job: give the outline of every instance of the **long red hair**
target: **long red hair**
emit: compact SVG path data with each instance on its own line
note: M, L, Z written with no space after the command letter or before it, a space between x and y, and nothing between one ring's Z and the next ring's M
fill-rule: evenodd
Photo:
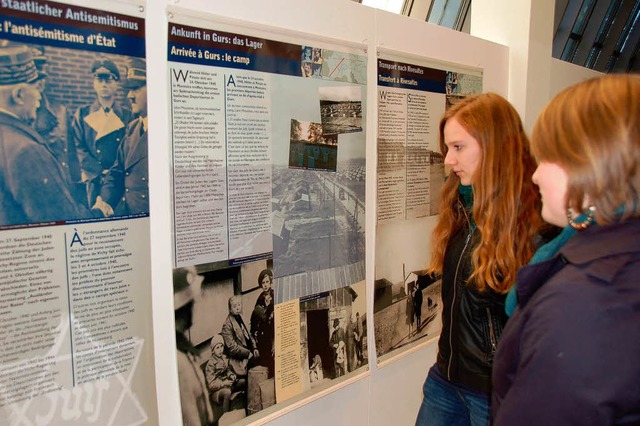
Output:
M539 194L531 179L536 163L530 152L529 143L518 113L508 101L495 93L486 93L462 99L447 110L439 124L439 138L441 153L446 156L447 148L444 139L444 126L453 117L481 146L481 158L472 180L474 201L472 214L481 240L472 253L473 272L469 279L469 284L474 286L480 291L485 291L489 288L498 293L507 293L515 282L517 269L528 262L536 249L536 237L543 223L540 213L541 205ZM442 275L445 250L450 237L467 222L463 214L457 207L459 197L458 190L460 179L454 173L450 173L443 186L440 198L439 219L433 234L433 248L430 271Z

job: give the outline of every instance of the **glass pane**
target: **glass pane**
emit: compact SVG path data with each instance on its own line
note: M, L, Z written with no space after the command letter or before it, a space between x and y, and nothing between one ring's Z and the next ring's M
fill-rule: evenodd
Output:
M404 1L405 0L362 0L362 4L368 6L379 9L388 11L393 13L400 14Z

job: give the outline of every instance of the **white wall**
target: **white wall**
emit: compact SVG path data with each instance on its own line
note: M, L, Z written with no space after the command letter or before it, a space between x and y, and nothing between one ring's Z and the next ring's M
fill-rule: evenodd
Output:
M374 10L351 1L339 0L293 2L286 0L245 0L241 2L234 0L182 0L172 4L161 0L149 0L147 6L147 50L150 115L153 124L150 128L150 160L155 166L151 172L151 186L154 326L158 394L161 425L177 425L181 421L174 347L171 271L170 200L169 161L170 139L168 123L168 86L166 57L167 5L197 11L199 16L209 13L228 19L236 19L272 26L283 32L298 31L332 39L368 45L368 52L375 52L377 47L405 53L411 57L444 61L484 69L485 89L507 95L508 52L505 47L420 21ZM389 425L412 425L421 400L422 384L428 369L435 361L436 345L431 343L379 369L372 363L370 373L353 382L285 414L282 410L270 423L275 425ZM368 98L372 103L368 109L367 156L367 286L373 288L375 226L375 140L376 54L369 57ZM370 346L369 359L376 360L373 345L373 324L369 323ZM372 313L373 295L371 290L367 293L369 312Z
M603 73L564 61L553 58L551 62L551 76L549 84L549 99L563 89L578 82L599 76L604 75Z
M549 85L553 34L554 0L474 0L472 4L471 23L471 34L506 45L510 48L508 98L521 115L526 129L530 129L537 115L546 102Z
M152 258L154 322L157 381L161 425L180 425L180 410L175 360L171 273L170 196L169 166L170 138L168 120L168 83L166 57L167 6L183 8L197 12L201 18L210 12L226 20L232 19L272 26L282 32L298 31L332 39L367 45L369 50L368 93L369 102L376 101L376 52L378 48L405 54L410 62L412 57L462 64L484 70L484 90L497 92L505 96L509 94L509 73L517 69L529 80L528 52L510 56L507 47L420 21L374 10L347 0L312 0L297 2L286 0L181 0L173 2L162 0L147 0L147 46L150 119L153 123L150 128L151 194ZM372 362L370 372L359 379L311 401L281 410L270 418L272 425L412 425L421 400L422 383L428 369L435 361L436 343L428 344L380 368L376 368L373 344L373 325L370 321L369 327L370 345L369 358ZM376 107L370 103L368 110L367 149L367 285L370 290L373 286L375 227L375 139ZM552 60L550 67L553 78L537 83L550 89L541 95L545 100L567 84L591 75ZM519 93L516 98L526 110L526 95ZM368 291L368 311L372 313L373 293ZM526 28L521 37L530 37Z

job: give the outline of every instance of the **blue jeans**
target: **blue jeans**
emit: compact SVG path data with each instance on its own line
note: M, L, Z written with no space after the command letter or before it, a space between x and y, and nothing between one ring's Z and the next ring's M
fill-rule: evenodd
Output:
M416 426L488 426L490 417L489 396L454 384L445 379L434 365L430 370L423 386L423 400L416 421Z

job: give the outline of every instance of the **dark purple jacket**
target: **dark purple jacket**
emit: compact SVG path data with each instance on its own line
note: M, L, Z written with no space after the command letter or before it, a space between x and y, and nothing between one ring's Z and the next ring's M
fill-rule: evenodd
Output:
M553 259L521 268L518 274L518 294L519 306L505 327L494 362L493 376L492 419L494 425L605 425L640 424L640 219L630 219L622 223L602 227L594 225L572 237Z

